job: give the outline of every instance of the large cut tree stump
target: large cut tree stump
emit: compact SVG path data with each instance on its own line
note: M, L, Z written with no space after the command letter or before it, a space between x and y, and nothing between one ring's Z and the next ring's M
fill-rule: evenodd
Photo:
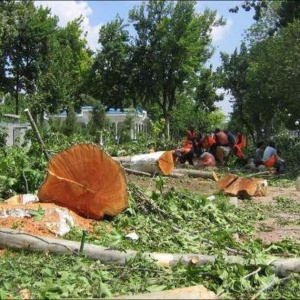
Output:
M222 178L217 182L218 187L222 192L231 196L237 196L242 198L246 197L259 196L265 196L267 193L267 180L258 178L245 178L230 174Z
M78 144L66 150L59 153L52 158L48 164L48 172L45 180L38 192L38 196L41 202L49 202L66 207L87 218L100 219L105 215L115 215L123 211L128 205L128 197L126 177L123 167L118 162L114 160L97 146L92 144Z

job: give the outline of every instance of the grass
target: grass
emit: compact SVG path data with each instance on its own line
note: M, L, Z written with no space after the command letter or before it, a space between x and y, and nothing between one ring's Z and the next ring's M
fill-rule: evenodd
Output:
M87 235L87 242L120 250L133 249L141 252L194 253L216 255L217 259L214 265L205 265L200 267L177 265L171 268L160 267L153 261L139 255L124 265L105 265L98 261L91 261L83 255L72 256L56 256L49 253L34 253L23 251L6 251L0 262L2 272L0 279L0 299L13 298L21 298L21 291L26 290L32 298L54 299L65 298L100 298L149 292L201 284L219 294L221 298L250 298L262 290L264 286L275 279L271 267L266 263L272 257L297 257L300 253L300 246L296 241L286 240L266 246L258 239L254 237L256 223L267 219L274 214L299 211L299 204L286 197L277 197L274 205L262 205L249 200L242 201L238 207L231 205L227 197L221 194L216 194L216 200L210 201L204 196L194 193L183 192L164 187L164 182L159 181L160 190L149 192L140 189L134 185L129 185L130 197L130 206L125 212L110 220L104 220L96 224L93 232ZM292 297L300 291L298 284L299 277L296 273L289 281L284 283L285 291L282 290L283 283L279 280L272 289L261 293L260 298ZM227 255L234 255L232 251L244 253L245 264L229 264L223 259ZM81 241L81 230L75 228L64 238ZM125 237L126 233L135 231L140 239L134 241ZM250 276L248 280L243 279L258 268L261 270L254 276Z

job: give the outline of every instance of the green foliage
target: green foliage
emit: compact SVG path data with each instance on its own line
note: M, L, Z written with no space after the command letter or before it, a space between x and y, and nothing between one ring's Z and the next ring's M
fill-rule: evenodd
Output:
M294 121L300 116L299 95L299 28L297 3L285 1L274 7L279 16L280 29L274 36L274 15L261 14L265 4L245 3L245 9L261 7L256 11L266 20L250 32L250 44L244 44L230 56L222 53L223 65L217 74L203 67L212 52L210 35L213 24L222 25L222 20L216 20L216 12L206 11L202 14L195 13L195 1L148 1L131 11L129 17L136 31L135 39L131 40L123 20L119 17L101 28L99 38L102 47L94 57L86 46L86 41L82 39L81 18L69 23L63 28L57 28L58 19L50 16L50 10L35 7L32 1L0 1L0 88L7 98L3 111L11 110L14 105L17 113L28 105L35 118L41 117L40 131L51 155L78 143L103 142L103 149L112 156L146 153L152 145L156 150L175 149L183 131L191 121L206 132L224 122L224 116L218 111L212 114L215 87L220 85L217 75L221 75L223 87L231 90L234 100L233 126L243 129L255 139L260 139L263 128L267 138L272 135L285 160L294 166L299 166L300 143L274 133L285 126L294 130ZM277 198L274 205L267 205L263 208L245 200L238 208L229 204L227 198L218 193L213 203L204 196L167 188L168 184L165 178L157 177L155 191L143 191L129 184L130 204L128 210L109 221L96 222L93 233L87 236L88 242L117 249L136 249L140 254L122 266L106 265L88 260L83 256L63 257L49 255L7 251L1 260L0 299L21 298L20 290L29 289L31 298L97 298L147 292L201 284L219 293L221 298L251 298L259 293L261 298L295 298L299 293L299 276L293 275L287 282L275 277L269 263L276 256L299 257L300 247L298 243L288 240L266 246L254 236L254 223L277 214L280 225L297 221L284 219L278 214L299 211L299 204L287 198ZM152 135L138 136L136 141L131 142L128 135L132 120L128 119L120 130L120 143L116 143L114 129L104 129L103 106L94 104L92 123L75 131L73 112L68 121L67 136L63 134L63 125L52 122L49 128L42 126L43 112L56 113L72 105L77 111L90 94L107 107L127 107L136 102L142 102L153 118ZM16 193L35 192L40 186L45 176L47 163L32 131L28 131L27 138L32 144L26 147L0 147L0 198L4 199ZM159 267L152 261L143 257L142 252L158 252L211 254L216 256L215 264L199 266L177 264L171 268ZM232 253L244 256L245 264L225 262L225 256ZM279 179L269 179L270 185L291 186L295 181ZM74 228L67 238L80 241L81 231ZM136 242L124 236L133 230L140 236ZM169 125L176 142L165 137L165 129ZM42 208L31 212L38 219L44 215ZM15 221L13 228L21 229L21 223ZM274 287L270 290L262 289L271 282ZM1 130L0 141L4 143L5 135ZM86 93L86 98L81 97L82 92Z
M119 131L120 139L119 137L119 142L130 142L131 140L131 129L134 128L134 117L132 116L127 116L123 123L122 122L121 127Z
M88 129L89 133L93 136L95 136L95 140L94 141L95 143L99 143L101 138L101 132L103 131L104 127L108 125L108 122L106 118L105 111L105 107L100 103L102 102L96 101L95 100L91 103L93 104L93 109L91 118L88 125ZM99 134L100 131L100 136Z
M130 260L123 266L113 264L105 265L98 261L92 261L82 255L72 256L60 256L56 255L6 251L0 262L2 273L0 280L0 298L18 298L20 291L25 289L29 291L31 298L80 298L84 297L105 298L170 289L201 284L219 294L221 299L236 298L250 298L259 293L261 298L277 298L283 295L288 298L293 298L299 291L298 283L299 275L291 275L288 281L276 277L270 264L276 256L286 256L295 257L300 255L300 244L289 240L271 244L267 247L252 237L254 223L277 212L298 210L289 199L278 199L276 206L269 206L263 210L264 205L253 205L252 201L242 201L238 208L229 204L227 197L217 194L214 203L199 194L192 194L185 190L168 189L166 180L158 176L156 184L157 191L144 191L131 184L129 185L130 203L128 210L109 221L105 220L95 223L94 232L87 235L87 242L119 250L134 249L138 251L138 255ZM191 253L214 254L216 259L214 264L206 264L201 266L177 264L170 268L160 267L153 261L142 256L143 252ZM244 261L243 265L238 262L228 263L224 258L233 251L241 251ZM75 228L65 238L80 241L82 232ZM125 237L126 233L136 231L139 239L134 241ZM272 289L263 290L264 286L273 283ZM44 213L39 210L34 213L39 216ZM234 237L239 234L239 241Z
M133 82L137 94L143 96L143 102L145 107L150 106L155 103L160 107L162 115L166 122L166 129L170 121L170 116L177 103L178 96L187 92L191 96L193 90L199 83L197 75L202 68L207 59L212 55L210 47L211 39L209 33L213 24L221 24L216 18L216 13L208 10L199 16L195 11L195 1L180 1L176 2L168 1L151 1L138 6L129 13L129 17L137 33L137 37L134 42L133 53ZM211 98L205 100L210 102Z
M297 66L300 62L298 42L300 26L299 17L299 5L294 3L289 7L288 1L279 2L271 1L268 9L257 23L249 29L246 42L242 42L239 53L237 50L231 55L222 54L223 66L219 69L223 78L223 88L230 90L235 99L233 107L234 111L232 117L239 127L244 127L254 140L259 140L262 136L262 129L264 132L264 137L268 139L272 136L279 133L285 128L296 130L294 123L299 117L300 111L300 107L297 95L300 93L298 84L299 72Z
M0 193L0 198L4 198L10 195L17 193L25 193L28 186L28 192L34 193L38 188L41 184L44 178L45 173L46 163L43 157L40 152L34 156L34 146L30 149L20 148L15 146L13 147L8 147L2 148L2 151L0 153L0 174L1 178Z
M130 87L131 77L132 71L130 63L129 33L125 28L129 25L124 24L124 20L117 16L116 19L102 26L99 32L99 42L102 48L101 51L98 51L94 60L88 79L89 83L86 84L91 87L88 92L95 98L100 100L102 104L106 106L106 108L125 108L131 106L132 102Z
M75 111L73 106L71 105L69 105L67 112L67 117L65 121L65 123L63 129L63 133L68 136L75 133L77 128L78 127L77 122Z
M32 210L30 211L30 215L34 217L35 220L39 221L43 219L45 213L44 208L43 210L40 206L37 210Z
M5 20L3 28L3 33L0 37L0 44L3 51L3 55L1 55L1 69L6 71L1 73L0 83L6 93L8 92L15 96L15 112L19 115L21 100L20 93L23 89L27 95L33 95L36 91L36 84L40 73L42 61L45 57L47 52L46 45L53 33L54 29L57 24L57 19L50 16L50 10L41 7L36 8L31 0L22 2L16 1L1 1L1 10L5 16Z
M6 145L6 139L8 135L8 134L5 128L4 127L0 127L0 147L2 147Z

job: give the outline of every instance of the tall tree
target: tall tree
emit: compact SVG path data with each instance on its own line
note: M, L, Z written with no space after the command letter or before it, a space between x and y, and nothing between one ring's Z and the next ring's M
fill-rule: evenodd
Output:
M86 40L82 38L82 31L81 27L82 19L78 18L68 23L65 27L58 28L55 33L51 38L48 45L49 53L43 64L43 69L41 70L38 82L38 93L32 97L32 107L36 114L41 114L45 111L51 113L56 113L61 110L72 106L76 110L80 109L82 102L80 95L82 92L84 81L92 61L88 50L86 46Z
M212 72L212 66L209 68L203 68L200 73L199 78L198 77L199 82L196 88L195 95L195 100L196 106L195 104L196 111L203 111L207 112L214 111L217 109L214 102L223 100L223 94L216 95L216 87L220 85L220 80L217 72Z
M197 76L203 65L212 54L210 33L213 25L222 20L216 20L216 12L207 10L201 14L195 13L195 1L148 1L130 11L129 17L137 33L134 44L133 67L133 71L135 78L135 85L138 89L139 96L147 106L154 102L160 106L167 125L166 129L168 134L170 115L176 103L177 94L184 92L187 86L193 87L197 86Z
M284 0L280 1L272 0L245 0L241 2L241 6L244 10L249 11L253 8L255 12L253 18L254 20L258 21L266 16L266 11L271 10L274 12L274 8L275 9L277 16L276 22L273 23L272 30L269 30L272 34L279 29L287 26L295 20L299 20L300 16L300 2L296 0ZM236 13L239 11L239 6L235 6L228 11Z
M51 17L49 9L39 8L35 7L33 1L25 0L27 1L0 1L0 7L5 18L5 25L2 32L1 41L2 50L1 63L1 82L5 92L9 92L15 96L15 113L19 114L20 103L19 102L19 96L21 92L27 95L36 93L36 85L41 66L40 63L42 57L46 55L49 37L52 35L57 25L57 18Z
M223 75L223 86L225 89L230 91L234 99L233 108L234 113L233 116L237 119L237 123L245 126L250 134L254 137L254 129L252 121L250 115L251 111L247 105L247 99L249 99L249 86L247 80L249 69L249 53L247 48L245 44L243 43L240 48L240 52L236 49L232 55L229 55L225 53L221 53L222 62L222 66L218 68L218 72Z
M97 53L93 66L91 76L89 77L90 85L89 93L95 98L100 100L106 107L106 109L113 108L122 108L130 106L132 102L130 94L130 83L131 71L129 67L130 61L130 55L129 34L126 29L127 25L124 24L124 20L117 16L115 20L101 27L99 34L99 41L101 48Z

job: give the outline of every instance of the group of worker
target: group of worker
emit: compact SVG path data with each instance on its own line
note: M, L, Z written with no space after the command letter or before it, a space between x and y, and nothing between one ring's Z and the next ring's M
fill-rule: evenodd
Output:
M183 147L174 151L174 159L179 161L182 165L187 162L191 165L198 165L199 167L220 166L225 165L231 155L235 157L237 161L241 166L245 166L249 164L249 160L243 155L243 150L246 146L246 136L238 131L233 133L226 129L222 130L220 128L216 128L212 134L197 134L193 125L189 125L187 133L183 145ZM263 142L257 143L257 147L255 152L253 161L254 167L259 169L270 168L275 168L275 173L280 173L284 171L285 167L285 162L281 157L281 153L276 149L273 141L270 141L266 147Z
M187 134L182 148L178 149L174 152L175 159L178 159L180 163L188 163L193 166L196 157L198 166L204 167L209 166L224 165L230 155L236 156L241 163L247 162L244 158L243 149L246 145L246 139L245 135L238 132L233 133L228 130L221 130L220 128L216 128L212 134L201 135L196 133L194 126L190 125L188 128Z

